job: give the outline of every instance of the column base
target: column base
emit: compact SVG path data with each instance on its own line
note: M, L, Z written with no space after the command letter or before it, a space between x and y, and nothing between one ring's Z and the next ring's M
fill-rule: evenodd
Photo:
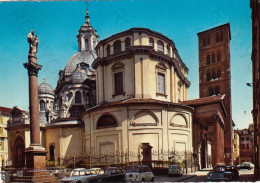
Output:
M25 152L26 160L26 168L33 169L45 169L46 167L46 156L47 152L44 147L38 146L31 146L27 148L26 148Z

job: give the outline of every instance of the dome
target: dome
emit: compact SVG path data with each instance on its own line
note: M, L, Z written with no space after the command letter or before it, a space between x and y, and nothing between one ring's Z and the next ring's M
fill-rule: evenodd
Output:
M44 77L44 81L38 86L38 93L41 94L49 94L54 95L54 91L50 84L47 83Z
M70 75L74 72L76 68L79 63L83 62L87 64L91 67L91 66L93 62L97 57L96 53L94 51L90 51L90 50L88 51L82 51L75 54L71 57L66 66L64 70L64 74L66 75Z
M71 82L74 83L82 83L87 79L87 75L83 72L81 71L77 71L73 73L70 79Z

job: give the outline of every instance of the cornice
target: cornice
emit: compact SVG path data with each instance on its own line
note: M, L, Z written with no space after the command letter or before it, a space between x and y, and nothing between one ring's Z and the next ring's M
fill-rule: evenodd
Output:
M190 81L184 75L181 70L180 65L178 60L167 55L162 52L158 51L156 51L150 46L131 46L130 48L124 51L109 55L108 57L99 57L93 61L92 67L95 69L99 66L105 66L109 64L117 61L121 61L127 58L130 58L134 56L135 55L148 55L150 58L167 63L170 65L173 65L177 74L185 85L186 87L190 87Z

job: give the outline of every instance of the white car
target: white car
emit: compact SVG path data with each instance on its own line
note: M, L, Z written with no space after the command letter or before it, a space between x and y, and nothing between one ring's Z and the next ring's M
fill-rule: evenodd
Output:
M178 165L173 164L175 165L170 165L168 171L168 176L177 175L181 176L182 174L182 170L180 166Z
M61 182L63 183L87 183L87 179L90 177L98 175L97 174L95 170L93 170L82 168L75 168L77 169L73 169L70 175L71 176L63 179L61 179Z
M154 175L149 166L145 165L136 165L138 166L127 167L125 173L125 181L128 182L147 182L145 181L153 182L154 180Z

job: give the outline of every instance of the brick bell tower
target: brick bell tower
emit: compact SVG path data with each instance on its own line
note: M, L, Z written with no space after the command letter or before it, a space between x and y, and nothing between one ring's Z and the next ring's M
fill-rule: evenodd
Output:
M200 98L225 94L224 104L227 115L225 120L224 135L224 157L226 166L233 163L233 123L232 119L231 96L231 80L230 57L230 42L231 38L230 29L230 25L231 24L227 23L211 29L198 33L199 43L199 78L200 86L199 84L200 92Z

